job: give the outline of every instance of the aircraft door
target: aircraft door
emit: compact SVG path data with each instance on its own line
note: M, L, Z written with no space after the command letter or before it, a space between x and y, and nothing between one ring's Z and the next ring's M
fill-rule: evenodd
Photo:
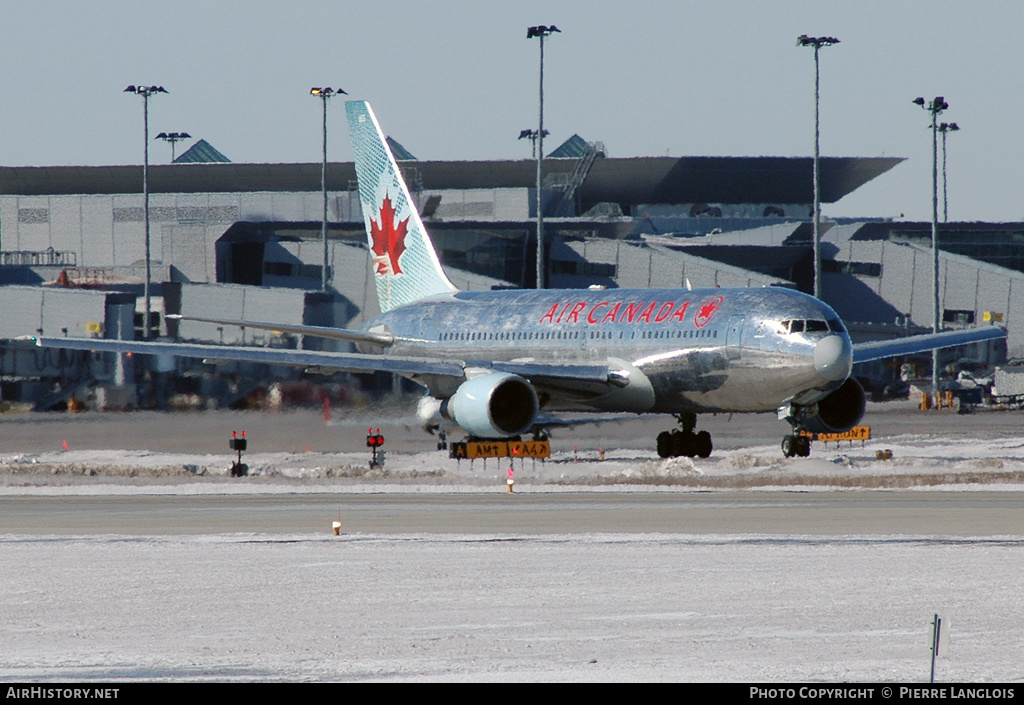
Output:
M726 351L727 359L734 360L741 358L742 337L745 321L745 316L741 315L732 315L729 322L726 341Z

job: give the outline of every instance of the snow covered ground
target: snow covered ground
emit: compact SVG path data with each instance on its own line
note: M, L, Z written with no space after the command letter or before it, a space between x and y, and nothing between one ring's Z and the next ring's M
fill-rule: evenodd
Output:
M938 661L937 678L943 681L1000 682L1024 680L1024 530L1007 536L799 536L651 534L363 534L63 535L0 534L0 681L175 681L420 680L466 681L928 681L930 620L935 612L952 623L950 653ZM1008 435L949 438L926 434L902 434L864 445L816 446L812 458L784 460L774 442L727 448L706 460L658 460L650 450L618 449L599 461L593 447L578 455L561 449L550 462L516 464L516 488L522 492L636 492L736 492L756 490L838 492L854 489L983 490L1024 491L1024 439ZM507 463L457 462L435 452L389 454L385 471L368 469L366 453L250 453L250 478L228 478L231 455L73 449L0 454L0 505L31 495L394 493L475 493L504 491ZM875 458L881 448L893 451L890 461Z
M159 680L190 681L406 680L481 681L928 681L929 623L935 612L952 623L950 656L938 660L939 681L996 682L1021 681L1024 539L837 538L825 539L659 535L507 536L400 536L218 535L193 537L0 537L0 595L4 603L0 679L75 681Z
M904 434L881 442L816 444L811 458L784 459L775 444L717 450L709 459L658 458L652 450L629 448L606 451L601 461L596 450L554 452L546 462L519 459L513 464L517 489L536 491L678 491L686 489L811 489L898 488L1024 490L1024 436L946 439L926 434ZM314 452L247 453L242 460L250 467L247 479L231 479L228 471L235 458L232 454L198 454L113 450L51 451L0 454L0 494L157 492L162 493L241 493L369 491L490 491L505 484L509 460L456 461L442 452L388 453L384 468L369 468L369 452L318 453ZM878 451L891 451L890 459L878 459Z

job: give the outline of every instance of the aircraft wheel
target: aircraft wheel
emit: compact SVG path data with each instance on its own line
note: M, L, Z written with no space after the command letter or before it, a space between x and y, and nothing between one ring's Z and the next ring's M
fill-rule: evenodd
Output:
M702 431L696 434L695 443L696 455L701 458L705 458L709 457L713 449L712 439L710 433L707 431Z
M781 447L784 457L789 458L796 456L796 450L795 446L796 437L792 435L783 436Z
M677 457L688 454L689 439L688 438L688 434L677 429L672 431L670 435L671 441L671 457Z
M671 454L671 434L667 431L662 431L657 437L656 447L659 457L664 458L668 458Z
M811 447L810 439L805 436L797 436L796 448L797 454L801 457L809 457L810 453L810 445Z

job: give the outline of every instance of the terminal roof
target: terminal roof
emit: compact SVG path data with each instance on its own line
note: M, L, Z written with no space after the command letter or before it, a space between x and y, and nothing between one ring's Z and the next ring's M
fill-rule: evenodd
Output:
M595 161L579 192L582 212L599 202L634 203L810 203L813 199L813 165L810 157L695 157L602 158ZM149 179L151 193L316 192L320 190L321 163L258 164L254 163L177 163L150 166ZM142 192L142 166L111 166L0 167L0 195L125 194ZM415 161L424 189L531 188L536 180L536 162L529 160L455 161L421 161ZM901 162L902 158L825 157L821 159L821 201L831 204ZM347 191L356 178L352 162L330 162L327 171L328 190ZM547 159L544 173L571 173L577 162L572 159Z

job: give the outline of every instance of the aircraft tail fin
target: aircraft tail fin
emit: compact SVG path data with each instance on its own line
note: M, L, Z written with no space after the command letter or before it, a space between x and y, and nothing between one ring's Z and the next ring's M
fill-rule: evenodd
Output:
M380 310L385 311L433 295L457 291L445 274L393 156L369 104L364 101L348 101L345 106L353 147L360 199L372 262Z

